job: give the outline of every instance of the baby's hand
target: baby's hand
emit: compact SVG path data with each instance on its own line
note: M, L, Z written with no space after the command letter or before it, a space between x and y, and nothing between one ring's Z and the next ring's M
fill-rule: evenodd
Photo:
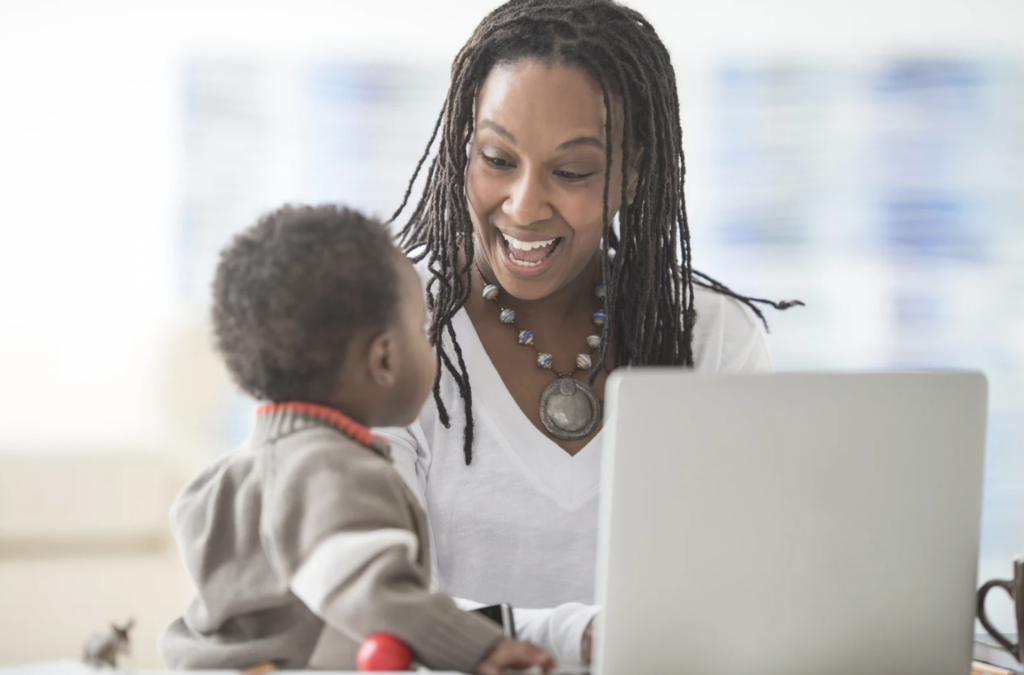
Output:
M481 662L476 671L478 675L501 675L505 668L525 670L537 666L547 673L554 669L556 665L555 661L542 649L531 643L508 639L502 639L487 657Z

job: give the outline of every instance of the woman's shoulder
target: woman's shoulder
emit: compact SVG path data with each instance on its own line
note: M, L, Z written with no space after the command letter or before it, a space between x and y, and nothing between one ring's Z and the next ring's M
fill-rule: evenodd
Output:
M693 348L695 369L707 371L731 371L735 372L770 371L772 366L761 327L752 311L740 301L711 289L694 285L694 306L697 316L694 328Z

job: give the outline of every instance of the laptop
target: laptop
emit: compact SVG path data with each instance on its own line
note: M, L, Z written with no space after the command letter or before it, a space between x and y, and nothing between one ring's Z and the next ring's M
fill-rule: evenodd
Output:
M619 369L608 380L597 595L605 610L596 627L593 675L689 673L704 675L963 675L970 671L982 492L987 383L980 372L706 375L674 369Z

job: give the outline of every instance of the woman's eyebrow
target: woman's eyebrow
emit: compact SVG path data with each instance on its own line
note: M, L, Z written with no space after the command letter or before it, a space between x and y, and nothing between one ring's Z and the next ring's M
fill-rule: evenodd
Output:
M606 149L604 145L598 138L591 136L582 136L570 140L563 143L558 146L557 150L561 151L575 147L584 146L592 146L602 150Z
M604 144L597 138L593 136L580 136L560 144L557 148L558 152L580 146L593 146L603 151L605 148ZM480 127L490 129L510 142L515 144L516 140L513 134L496 122L489 119L485 119L480 122Z
M513 144L516 143L515 137L507 130L499 124L489 119L485 119L480 122L480 128L487 128L492 130Z

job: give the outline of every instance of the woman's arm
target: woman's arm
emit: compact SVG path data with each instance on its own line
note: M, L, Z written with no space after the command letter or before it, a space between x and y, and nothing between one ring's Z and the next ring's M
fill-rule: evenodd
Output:
M577 603L566 603L552 609L514 609L518 638L540 645L551 654L560 664L574 664L589 660L590 655L581 653L587 628L600 611L600 606Z
M572 664L590 660L589 649L584 650L586 630L600 611L600 606L578 603L566 603L550 609L535 609L513 608L514 620L518 639L540 645L562 664ZM486 606L482 603L460 598L453 598L460 609L470 611Z

